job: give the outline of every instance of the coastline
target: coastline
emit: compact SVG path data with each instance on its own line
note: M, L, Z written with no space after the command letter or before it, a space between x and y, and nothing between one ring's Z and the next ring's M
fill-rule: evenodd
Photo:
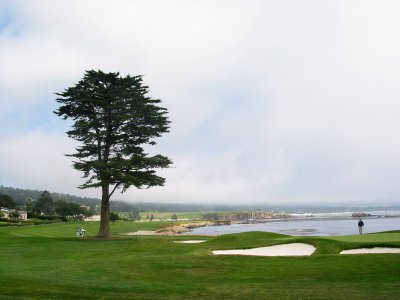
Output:
M221 222L212 221L183 223L165 227L155 231L148 231L144 230L125 233L128 235L161 235L174 236L181 235L204 236L215 236L223 234L236 233L252 231L261 231L272 232L295 236L330 236L358 234L356 223L360 217L354 216L352 212L341 212L343 213L294 214L289 217L277 218L242 220L237 220ZM366 212L362 218L366 222L365 233L371 233L394 230L400 230L400 211L393 211L389 212L383 211L381 212ZM374 223L381 221L393 226L391 227L377 227Z
M351 212L345 212L341 213L328 213L314 214L310 217L308 214L287 218L274 218L263 220L251 220L251 222L246 222L234 221L231 225L213 226L194 229L184 235L198 234L215 235L255 231L262 231L271 232L296 236L330 236L358 234L357 222L360 217L353 217ZM362 218L366 224L364 228L365 233L372 233L396 230L400 230L400 211L391 211L389 212L383 211L378 213L374 212L365 212L370 214Z

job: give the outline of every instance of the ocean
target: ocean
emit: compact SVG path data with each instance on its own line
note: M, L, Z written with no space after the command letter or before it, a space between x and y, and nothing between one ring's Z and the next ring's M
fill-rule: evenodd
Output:
M355 217L351 217L352 212L342 212L338 213L299 214L293 214L291 219L269 220L263 223L239 224L216 226L210 226L197 228L186 234L195 234L216 235L256 231L260 231L271 232L296 236L326 236L347 235L358 234L358 222L359 218ZM372 233L395 230L400 230L400 211L372 211L367 213L372 216L362 218L364 224L364 233Z

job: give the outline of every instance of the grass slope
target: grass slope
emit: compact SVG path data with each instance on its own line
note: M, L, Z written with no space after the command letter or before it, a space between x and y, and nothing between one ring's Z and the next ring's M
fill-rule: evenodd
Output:
M92 239L97 231L98 223L79 224L75 223L20 227L0 228L0 299L152 299L180 299L184 298L207 299L400 299L400 254L340 256L339 252L343 249L379 246L400 246L400 232L392 232L359 236L333 237L294 237L272 233L258 232L225 235L216 237L200 237L208 242L199 244L177 244L175 240L194 239L190 237L147 236L133 237L122 234L127 232L146 229L150 230L160 227L162 223L153 222L143 223L119 222L111 226L114 239L106 241ZM270 257L214 256L210 250L223 249L251 248L292 242L313 243L317 248L315 255L308 257ZM88 234L84 239L74 238L75 228L80 225L84 226Z

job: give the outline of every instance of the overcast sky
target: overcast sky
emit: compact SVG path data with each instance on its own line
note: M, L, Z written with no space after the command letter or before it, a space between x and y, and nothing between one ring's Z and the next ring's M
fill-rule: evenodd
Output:
M87 196L101 197L99 190L80 190L76 188L83 180L80 173L72 169L70 158L62 156L73 151L75 142L64 134L71 124L58 118L51 112L57 108L54 92L60 92L80 80L85 70L93 69L132 75L142 74L152 97L162 99L171 120L171 132L158 139L151 151L169 156L174 162L174 168L160 172L167 180L166 186L147 190L131 189L123 195L115 194L114 198L130 201L230 204L369 204L396 203L400 198L400 2L380 0L306 1L297 0L157 1L60 1L10 1L0 0L0 185Z

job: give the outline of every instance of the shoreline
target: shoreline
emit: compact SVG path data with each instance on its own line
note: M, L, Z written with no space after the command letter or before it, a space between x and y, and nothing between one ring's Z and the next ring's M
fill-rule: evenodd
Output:
M149 235L176 236L180 235L185 236L216 236L224 234L236 233L254 231L260 231L271 232L295 236L328 236L349 235L358 234L358 227L354 224L360 217L367 222L364 228L365 234L370 233L375 233L387 231L400 230L400 216L399 211L393 211L389 216L386 212L382 214L372 214L372 212L368 215L364 217L352 216L350 212L337 213L305 214L282 218L276 218L245 220L230 220L228 225L212 221L183 223L165 227L154 231L147 231L143 230L135 232L130 232L126 235ZM384 228L381 226L373 226L372 221L375 223L382 223L379 221L394 225L390 228ZM349 224L345 226L342 224Z
M358 217L352 217L335 216L331 217L317 217L276 219L262 220L259 222L235 222L228 226L213 226L196 229L192 232L184 234L209 234L216 235L255 231L259 231L270 232L295 236L329 236L352 235L358 234L358 227L357 225ZM365 223L364 230L364 234L400 230L400 216L385 217L373 216L362 218Z

